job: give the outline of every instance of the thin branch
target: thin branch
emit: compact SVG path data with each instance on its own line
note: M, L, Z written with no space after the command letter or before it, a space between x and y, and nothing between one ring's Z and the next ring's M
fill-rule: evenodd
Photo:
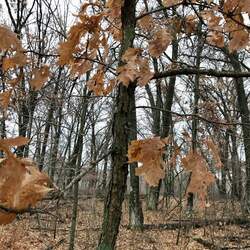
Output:
M64 190L60 192L59 196L63 196L67 191L68 190L72 187L73 187L74 184L78 182L94 168L95 168L97 163L98 163L104 159L109 155L110 155L112 151L110 151L108 152L95 161L90 163L91 167L87 169L89 170L84 171L79 174L66 186Z
M35 208L30 207L22 209L17 209L4 206L0 204L0 209L7 213L21 214L28 213L31 215L39 213L42 214L48 214L55 217L56 216L52 213L48 212L48 211L43 209Z
M8 0L5 0L6 6L8 10L8 13L11 19L13 25L16 31L16 29L17 25L14 18L12 14L11 8L9 4Z
M239 122L231 123L227 122L217 121L210 120L206 118L199 115L193 114L183 114L169 110L164 109L155 107L145 106L136 106L136 108L152 109L156 109L161 111L164 112L170 113L177 116L182 117L195 117L208 123L222 125L229 125L227 126L234 125L241 125L243 124Z
M250 77L250 73L249 71L241 72L231 71L227 71L221 70L223 71L219 71L212 69L207 69L187 68L183 68L181 69L172 69L165 71L157 73L156 72L152 78L153 79L157 79L171 76L182 75L194 75L198 74L201 75L205 75L217 77L228 77L237 78L246 77Z

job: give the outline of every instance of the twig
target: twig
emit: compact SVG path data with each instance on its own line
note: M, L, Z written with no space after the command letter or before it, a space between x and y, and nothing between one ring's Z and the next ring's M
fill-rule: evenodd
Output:
M65 242L65 239L62 239L58 241L58 242L51 246L49 246L46 248L44 249L47 250L52 250L56 248Z

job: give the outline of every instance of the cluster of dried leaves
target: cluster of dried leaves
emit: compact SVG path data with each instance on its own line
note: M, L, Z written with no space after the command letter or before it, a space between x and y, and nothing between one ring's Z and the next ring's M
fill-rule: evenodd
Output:
M122 37L120 15L123 2L122 0L117 1L109 0L103 8L99 2L83 4L78 15L78 20L70 29L68 35L67 40L59 45L59 65L68 65L71 69L72 74L81 75L96 67L96 73L94 73L88 83L89 89L93 91L96 95L108 95L118 83L122 83L127 86L131 82L137 81L141 87L148 83L152 78L153 74L150 69L150 57L159 57L169 46L174 38L183 36L185 34L191 35L197 33L198 24L202 19L202 23L207 26L207 42L218 47L228 46L230 52L246 47L249 42L249 33L245 25L243 15L250 12L250 6L248 0L229 0L218 3L211 1L205 1L204 5L206 8L198 13L190 14L186 16L182 19L176 16L170 17L162 22L155 19L152 13L147 14L146 10L141 12L142 17L137 20L138 27L144 36L148 38L148 47L144 50L137 48L129 48L124 54L122 58L125 64L117 68L118 77L115 79L109 79L106 73L107 69L104 65L108 66L110 60L110 56L109 48L113 41L120 41ZM186 1L174 0L168 1L163 1L163 5L168 8L181 6ZM189 4L200 4L200 1L192 0ZM96 66L95 61L101 62ZM91 10L88 11L89 6Z
M59 65L69 65L72 74L80 76L92 69L95 73L91 75L87 85L96 95L108 95L117 84L121 83L127 86L132 82L137 81L140 86L146 85L154 76L150 69L150 57L159 57L166 51L173 39L184 34L190 35L197 32L198 23L201 19L208 29L207 42L218 47L228 46L230 52L246 47L249 43L249 33L244 23L243 13L250 14L250 5L248 0L231 0L215 2L209 0L204 3L207 8L199 13L199 19L196 13L192 15L187 15L182 21L177 17L171 17L164 23L160 23L155 20L152 14L147 14L138 19L138 27L148 38L146 50L138 48L130 48L122 55L123 65L117 68L118 77L112 80L106 70L112 56L109 50L111 41L120 41L122 37L120 16L123 0L108 0L104 9L100 2L83 4L77 17L77 22L70 28L67 39L59 45ZM10 208L21 209L32 206L50 190L47 186L50 182L46 175L39 172L35 166L22 159L18 159L10 152L10 147L22 145L26 143L23 138L0 140L0 148L5 151L7 158L1 162L0 173L0 198L1 204ZM9 75L8 87L0 96L0 105L5 111L8 107L13 90L24 78L23 67L28 64L28 58L17 35L4 26L0 26L0 53L5 56L1 58L4 73ZM168 140L157 138L133 141L129 147L128 156L130 162L137 161L144 165L136 170L136 175L144 175L149 184L157 185L160 178L164 178L164 164L162 155ZM200 197L204 202L206 195L206 190L209 184L213 182L214 178L208 170L203 157L197 152L189 152L182 160L183 166L193 173L189 187L189 192L198 192ZM50 74L48 65L44 65L38 68L34 67L30 72L30 85L35 90L39 90L48 79ZM209 140L207 144L219 166L221 166L217 147ZM0 212L0 223L8 223L14 219L15 214ZM163 5L167 8L180 5L187 1L173 0L164 0ZM17 78L13 78L12 70L18 72ZM199 3L199 1L192 0L191 4ZM95 62L98 58L99 62L96 67ZM102 54L100 58L97 53Z
M28 59L22 46L21 42L15 33L8 28L4 26L0 26L0 54L5 55L1 58L2 62L2 69L5 75L8 74L10 79L7 82L9 86L3 93L0 93L0 106L3 110L7 109L10 102L11 95L13 91L17 86L24 78L23 67L28 64ZM39 90L48 79L49 77L49 67L46 65L44 65L39 68L35 67L31 70L29 83L34 90ZM17 77L13 78L13 77L17 73Z
M143 140L133 140L130 145L128 151L128 159L130 163L137 161L143 164L140 168L136 168L136 175L143 175L148 184L152 186L158 186L159 180L164 178L165 174L164 167L163 155L165 146L169 143L169 138L162 139L159 137L155 137L155 138Z
M159 184L159 180L165 177L166 166L167 162L164 159L164 154L166 150L166 145L170 145L169 144L171 140L169 137L162 139L159 137L154 137L154 138L142 140L133 140L129 146L128 151L128 159L129 163L136 162L142 163L142 167L136 168L136 175L140 176L144 176L147 183L151 186L156 186ZM175 167L177 155L181 158L181 163L185 170L191 172L191 177L188 186L187 192L197 193L201 203L200 202L201 206L205 206L206 202L207 192L208 187L215 181L215 177L210 171L204 158L199 152L191 150L186 156L181 157L181 155L181 151L179 147L175 145L173 155L168 164ZM205 143L210 150L215 161L217 167L222 167L218 148L216 144L210 139L206 139ZM170 164L174 162L175 164Z
M6 159L1 159L0 164L0 204L1 208L0 213L0 224L6 224L12 222L15 218L17 213L24 210L35 206L35 204L43 198L48 192L52 190L52 184L47 174L40 172L38 168L35 163L28 159L22 159L16 158L14 154L11 152L10 148L14 146L20 146L24 145L29 142L26 138L22 137L16 137L18 138L4 139L0 139L0 150L4 151L6 155Z
M47 175L39 171L38 167L31 160L18 158L11 152L11 147L20 146L27 144L29 140L23 137L16 137L18 138L0 139L0 150L4 151L6 158L0 160L0 204L1 208L0 215L0 224L6 224L12 222L15 218L17 213L34 206L39 201L51 190L52 183ZM8 87L0 95L0 106L5 112L9 105L12 93L17 86L24 78L23 67L28 64L28 59L20 41L16 34L4 26L0 26L0 53L5 56L1 57L3 73L11 78L8 82ZM45 65L38 68L33 68L30 73L31 77L30 82L31 87L35 90L39 90L48 79L49 75L49 67ZM14 72L20 74L15 78L13 78Z

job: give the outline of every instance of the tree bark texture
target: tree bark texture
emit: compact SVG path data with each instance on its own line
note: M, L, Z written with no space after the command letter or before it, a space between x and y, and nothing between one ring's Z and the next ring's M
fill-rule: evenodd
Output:
M112 163L111 178L105 203L102 230L98 247L99 250L110 250L114 249L119 228L122 211L122 205L126 188L126 184L128 171L127 156L129 129L129 104L131 100L131 95L130 97L131 89L135 87L131 84L127 87L121 84L118 87L116 99L116 108L114 115L112 127L113 143L113 147L111 155ZM133 42L135 35L135 14L136 0L125 0L121 10L122 29L123 35L120 54L120 65L122 64L121 57L128 48L133 46Z

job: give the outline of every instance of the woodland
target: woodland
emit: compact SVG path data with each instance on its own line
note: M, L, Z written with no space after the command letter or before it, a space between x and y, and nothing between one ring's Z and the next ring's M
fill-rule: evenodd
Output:
M250 82L250 0L85 0L81 1L63 0L0 0L0 250L22 250L87 249L108 250L227 249L250 249Z

